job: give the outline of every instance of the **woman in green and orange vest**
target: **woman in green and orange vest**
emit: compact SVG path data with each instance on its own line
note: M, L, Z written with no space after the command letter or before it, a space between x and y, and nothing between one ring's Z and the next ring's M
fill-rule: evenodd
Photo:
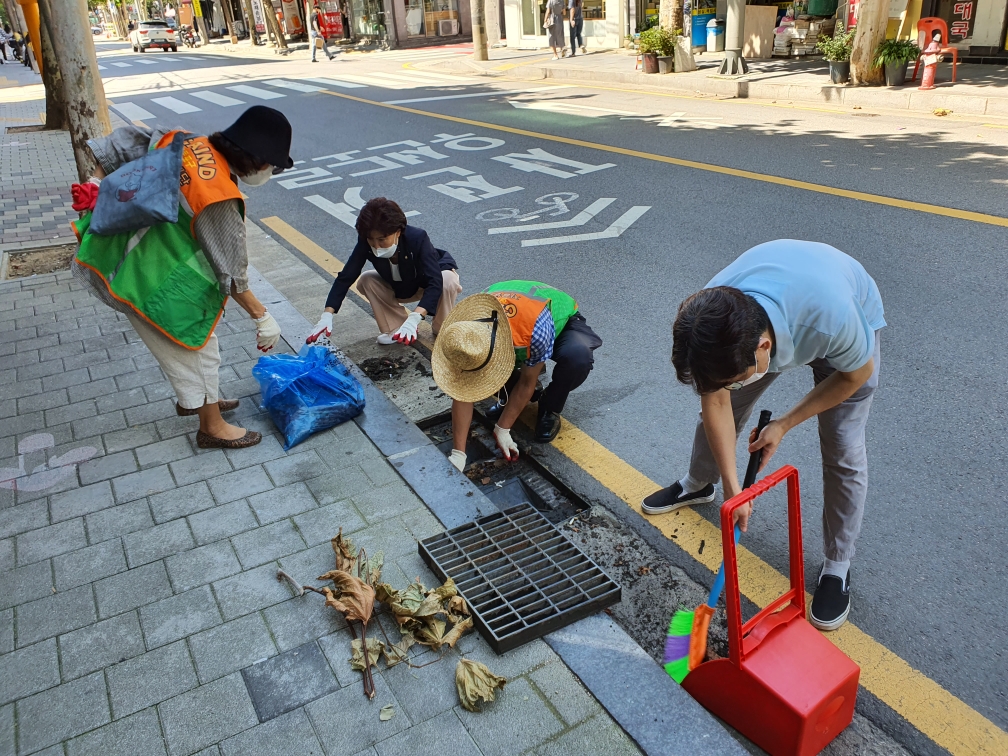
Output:
M220 398L218 371L221 360L215 331L229 296L255 321L257 348L264 353L274 347L280 338L280 326L249 288L243 200L236 182L240 179L246 186L261 186L274 174L294 165L290 157L291 127L285 116L272 108L254 105L226 130L206 136L185 135L180 180L178 223L162 223L114 235L100 235L90 231L90 213L74 224L81 244L71 268L102 302L125 315L159 364L175 390L178 416L199 415L198 447L205 448L242 448L260 443L262 434L226 423L221 414L238 407L238 400ZM169 146L178 130L146 129L130 126L87 142L99 165L91 184L150 151Z
M498 395L498 402L485 414L495 421L494 438L504 457L509 461L518 458L518 448L509 431L528 403L539 398L534 440L546 444L556 438L561 426L560 415L569 394L585 381L594 364L593 351L603 344L579 312L577 302L567 294L540 282L513 280L491 285L486 291L460 301L443 323L432 353L432 372L436 383L452 400L453 450L449 459L462 472L466 463L465 451L475 402ZM540 392L537 385L548 358L555 362L551 383Z

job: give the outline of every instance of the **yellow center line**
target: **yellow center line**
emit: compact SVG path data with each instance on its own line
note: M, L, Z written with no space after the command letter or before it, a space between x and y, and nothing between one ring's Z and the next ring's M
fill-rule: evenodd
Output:
M966 220L995 226L1008 227L1008 218L1004 217L839 188L767 174L667 156L567 137L554 135L386 103L328 90L321 90L325 94L361 103L421 116L548 141L556 142L590 149L730 176L903 209Z
M823 634L861 667L860 684L902 716L922 733L955 756L1008 753L1008 735L989 720L848 621L838 631ZM640 505L642 499L659 488L657 484L576 427L564 418L561 432L551 445L643 516ZM722 556L720 530L691 509L682 509L670 514L644 517L665 535L713 572L718 568ZM758 606L764 607L789 589L788 578L740 544L737 551L742 592ZM535 418L523 415L523 420L532 427ZM708 544L702 555L698 553L702 540Z
M957 756L967 756L1008 753L1008 734L854 625L849 621L840 630L824 635L861 666L860 684L885 703L933 741ZM560 433L551 445L626 503L641 516L640 501L659 488L657 484L565 419ZM718 568L722 553L719 529L691 509L682 509L670 514L645 517L667 537L713 572ZM741 591L759 607L765 606L789 589L787 578L741 544L737 550ZM343 263L309 238L276 216L260 221L290 244L333 275L343 269ZM521 419L530 427L534 427L535 416L527 408ZM704 552L699 554L701 541L707 542ZM431 348L430 340L424 340L426 347Z

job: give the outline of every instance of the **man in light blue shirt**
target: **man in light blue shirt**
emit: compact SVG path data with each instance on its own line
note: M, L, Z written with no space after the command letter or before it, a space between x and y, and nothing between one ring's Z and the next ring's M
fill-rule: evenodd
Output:
M850 563L860 529L867 491L866 423L879 372L879 330L886 325L881 298L876 284L857 260L826 244L794 240L776 240L749 249L680 306L673 328L672 360L680 382L693 386L701 398L701 419L696 428L690 470L682 480L647 497L641 507L646 514L657 514L715 500L714 485L721 478L725 501L740 492L735 457L736 442L760 396L782 371L805 365L812 367L815 385L793 408L775 419L757 436L754 429L749 437L749 453L762 450L761 469L767 464L788 431L813 416L818 416L824 480L824 562L810 611L810 623L822 630L836 630L846 621L850 607ZM745 532L752 506L736 510L738 526Z

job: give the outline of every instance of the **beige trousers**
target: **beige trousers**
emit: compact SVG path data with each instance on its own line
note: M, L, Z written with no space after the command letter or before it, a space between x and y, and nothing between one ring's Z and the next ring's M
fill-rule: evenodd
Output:
M373 310L376 321L381 333L390 334L399 329L410 314L402 305L419 301L425 289L421 288L409 299L397 299L390 285L375 271L370 270L361 274L357 283L357 288L368 300ZM444 320L454 307L457 299L462 290L459 277L456 270L442 271L443 281L442 294L434 318L432 327L433 333L437 335Z
M153 355L168 378L176 394L179 405L187 409L198 409L206 403L213 404L219 400L218 384L219 378L218 372L221 362L216 333L212 333L204 347L199 350L187 349L173 342L137 315L126 314L133 327Z

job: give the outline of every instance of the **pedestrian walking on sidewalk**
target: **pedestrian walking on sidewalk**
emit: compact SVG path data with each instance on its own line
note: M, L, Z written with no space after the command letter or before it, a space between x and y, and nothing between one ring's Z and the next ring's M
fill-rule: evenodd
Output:
M547 0L544 13L543 28L548 32L548 44L552 48L554 61L564 56L565 46L565 25L564 20L565 0Z
M19 32L15 31L11 34L10 43L14 59L20 61L21 59L23 43L23 39ZM5 26L5 30L10 28Z
M452 400L453 450L449 459L462 472L466 463L466 449L474 403L497 395L498 401L484 414L495 422L494 438L507 461L518 459L518 448L511 435L512 426L529 402L538 402L534 441L541 443L551 442L561 430L561 414L570 393L584 383L594 365L593 351L603 344L580 313L576 302L570 295L541 282L514 280L494 284L483 293L465 298L447 319L432 352L432 372L436 383ZM555 362L551 383L543 390L538 384L548 358Z
M810 622L820 630L836 630L846 621L850 607L850 568L866 502L868 475L865 429L880 370L879 331L886 325L879 287L859 262L829 245L805 241L777 240L749 249L680 306L673 327L672 361L679 381L692 386L700 396L701 415L695 429L691 462L686 477L642 500L644 514L658 514L715 500L714 484L721 478L725 501L741 492L736 473L736 444L760 396L783 371L802 366L811 366L815 387L786 412L770 422L757 437L755 428L748 436L748 452L762 451L761 469L769 462L788 430L817 415L823 466L823 562L810 610ZM735 510L739 527L746 532L752 505Z
M580 47L582 53L586 53L586 47L583 41L582 35L583 27L583 0L569 0L568 5L570 32L571 58L575 55L578 47Z
M322 24L321 13L317 2L314 2L310 18L310 43L312 55L311 62L317 62L316 58L317 46L316 40L321 39L323 51L326 56L329 60L333 59L334 55L330 53L327 43Z
M262 186L273 175L294 165L289 155L292 128L282 112L263 106L250 107L228 128L204 138L176 130L124 127L87 143L99 164L95 180L116 192L115 183L105 177L126 164L173 144L176 133L183 140L179 223L155 223L136 232L102 236L81 227L82 240L71 269L105 304L125 314L168 378L177 396L176 411L179 416L199 415L198 447L204 448L241 448L259 444L262 434L227 423L221 413L236 409L239 401L220 398L218 372L221 360L215 330L229 294L255 322L257 349L267 353L280 339L280 326L249 288L243 200L237 184L239 179L248 187Z
M454 307L461 288L456 263L448 252L434 247L426 231L407 224L406 216L397 203L383 197L370 199L359 212L356 222L358 241L345 266L336 276L319 322L305 341L314 344L321 336L330 337L333 326L333 315L338 312L350 287L357 281L357 288L369 301L380 332L377 340L380 345L391 345L396 342L408 345L416 341L419 322L433 313L432 329L435 338ZM402 305L419 301L411 314ZM375 270L362 273L363 267L369 261Z
M10 26L5 24L1 33L0 31L0 65L7 60L7 46L10 44L12 36L10 30Z

